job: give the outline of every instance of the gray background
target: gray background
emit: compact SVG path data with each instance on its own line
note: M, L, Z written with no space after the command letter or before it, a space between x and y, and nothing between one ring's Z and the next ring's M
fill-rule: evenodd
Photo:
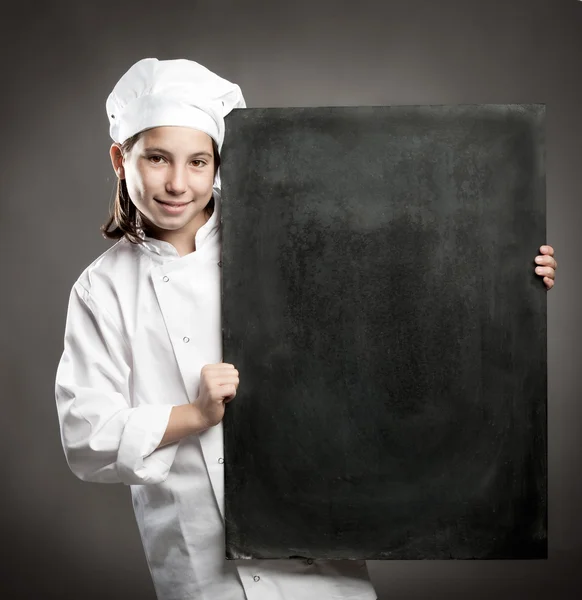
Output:
M131 1L18 3L4 7L0 35L2 53L0 218L2 409L0 414L2 463L0 598L154 599L127 488L78 482L67 468L60 444L53 391L55 370L61 353L66 305L70 287L83 268L110 245L98 235L115 186L108 156L108 127L104 107L106 96L122 73L135 61L146 56L194 59L241 85L249 106L284 106L542 102L547 104L547 242L553 245L560 265L557 285L548 297L549 455L549 559L545 561L477 561L369 562L380 599L445 598L571 598L582 580L581 453L580 439L582 372L578 364L581 330L579 256L582 244L578 229L581 220L582 126L581 110L582 3L577 0L405 0L338 2Z

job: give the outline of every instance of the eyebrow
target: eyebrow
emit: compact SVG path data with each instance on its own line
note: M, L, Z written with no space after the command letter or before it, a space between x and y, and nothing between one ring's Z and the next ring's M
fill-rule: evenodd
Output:
M158 153L167 155L172 156L171 152L165 149L158 147L149 147L144 149L144 152L149 153ZM212 158L213 155L211 153L204 151L199 152L191 153L190 158L197 157L203 157Z

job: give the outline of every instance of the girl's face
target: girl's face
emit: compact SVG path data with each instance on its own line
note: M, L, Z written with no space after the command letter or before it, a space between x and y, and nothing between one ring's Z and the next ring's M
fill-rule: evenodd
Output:
M143 132L136 143L122 159L120 176L125 178L130 198L137 208L148 220L159 238L171 241L187 237L193 240L195 233L207 221L204 211L211 197L214 178L214 160L212 140L206 133L187 127L157 127Z

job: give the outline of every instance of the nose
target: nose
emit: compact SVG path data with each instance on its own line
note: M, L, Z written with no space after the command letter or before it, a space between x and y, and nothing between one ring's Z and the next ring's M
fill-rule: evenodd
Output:
M178 196L184 194L187 189L187 181L185 169L177 165L175 165L172 169L168 171L168 178L166 182L166 191L170 194Z

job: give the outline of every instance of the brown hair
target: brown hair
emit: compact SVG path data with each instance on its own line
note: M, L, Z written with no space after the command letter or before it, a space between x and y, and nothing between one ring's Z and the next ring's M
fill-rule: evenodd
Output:
M148 236L152 236L152 230L146 217L136 207L130 199L125 179L118 178L114 202L111 208L109 218L100 229L104 238L118 240L124 237L132 243L137 244L144 243L139 230ZM137 142L142 132L139 132L125 141L120 147L123 155L130 151ZM214 159L214 169L215 175L220 163L220 158L216 142L212 139ZM214 198L211 198L205 209L210 216L214 209Z

